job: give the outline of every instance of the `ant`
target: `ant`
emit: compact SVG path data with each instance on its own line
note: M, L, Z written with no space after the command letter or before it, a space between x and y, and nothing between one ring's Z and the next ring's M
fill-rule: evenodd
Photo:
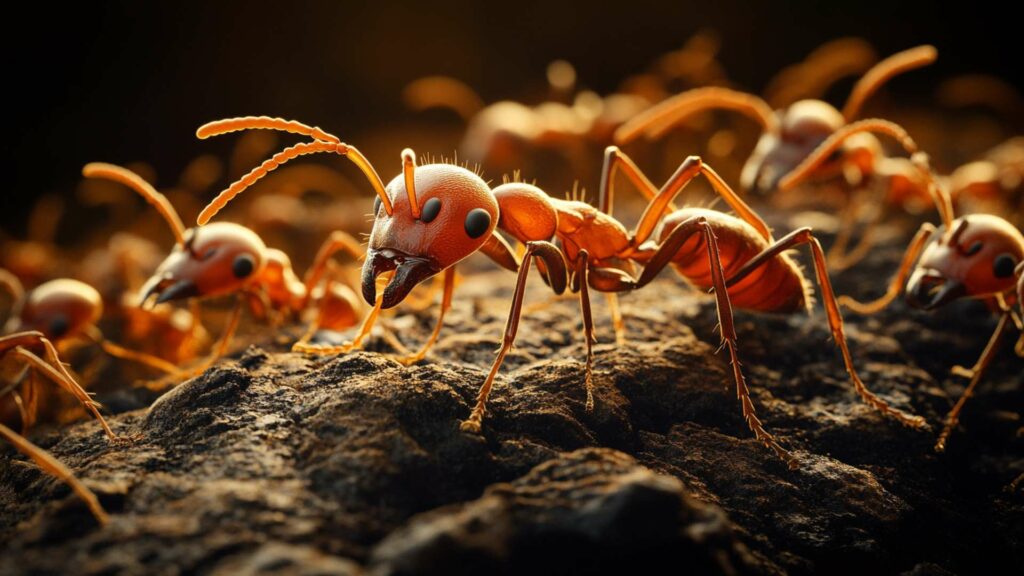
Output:
M893 76L933 63L937 56L935 47L924 45L895 54L873 66L854 86L841 112L825 101L814 99L801 100L775 112L764 100L755 95L717 87L698 88L675 96L640 114L620 127L615 134L615 142L620 145L630 142L645 133L650 138L658 138L689 116L710 109L725 109L739 112L758 122L763 132L753 152L744 165L740 179L742 190L765 193L776 189L779 180L806 158L831 134L857 117L867 99ZM852 160L860 167L864 160L847 158L845 150L840 150L837 156L816 169L815 176L826 177L834 175ZM869 175L872 161L864 167Z
M360 244L347 234L338 230L324 243L304 281L299 280L292 268L289 257L282 251L267 247L253 231L238 224L221 222L186 230L177 213L165 196L136 174L122 167L104 163L90 163L82 169L86 178L106 178L127 186L139 194L157 209L174 234L176 245L142 288L141 305L145 306L153 298L157 304L184 299L236 295L237 300L223 333L212 354L192 372L203 370L226 353L240 320L243 304L247 303L257 318L272 318L275 323L285 318L298 317L316 302L318 313L309 330L296 345L296 350L303 350L318 328L340 330L355 324L359 304L354 291L329 279L324 287L319 286L328 270L330 259L337 251L345 251L357 258L361 256Z
M840 304L860 314L873 314L882 310L905 290L909 304L919 309L932 310L961 298L987 300L1000 316L996 329L975 365L969 369L959 366L953 368L953 373L969 379L969 384L948 415L935 445L935 451L944 452L949 437L959 420L960 413L998 351L999 344L1006 332L1015 325L1023 333L1015 348L1017 355L1024 358L1024 234L1005 219L991 214L971 214L954 219L953 199L928 170L922 155L918 152L913 160L929 180L929 189L942 217L942 224L937 228L929 223L923 223L907 248L897 273L882 297L865 304L846 296L839 298ZM815 163L823 161L840 143L852 127L828 139L792 176L796 179L812 170Z
M115 435L97 410L98 406L60 361L58 350L83 341L98 344L104 352L116 358L137 362L168 373L178 373L176 366L160 358L122 347L106 339L96 324L103 315L103 304L99 292L83 282L67 278L52 280L40 285L26 295L17 277L0 268L0 284L9 294L13 303L11 315L4 328L4 335L0 340L0 355L12 354L23 363L51 380L70 393L99 420L109 438L116 439ZM26 381L12 383L0 396L10 395L18 409L23 430L28 430L37 421L40 393L36 379L30 375ZM45 360L36 353L41 352Z
M583 202L555 199L533 185L513 181L492 189L478 175L462 167L445 164L417 165L411 148L401 151L402 172L385 185L369 162L355 148L324 132L299 125L315 141L296 144L258 166L222 193L200 217L202 223L245 188L279 166L301 155L327 152L342 155L360 167L377 194L375 219L362 272L363 299L389 309L402 301L418 283L443 272L446 290L431 345L450 305L455 265L477 251L518 275L502 343L469 418L460 424L463 432L480 433L487 400L500 367L517 334L529 270L533 262L556 295L568 290L579 294L587 354L585 374L586 410L594 405L592 373L594 334L589 289L614 295L644 287L671 263L678 273L701 288L714 288L724 347L729 351L743 417L756 438L793 467L797 461L765 430L756 415L738 359L732 307L765 312L791 313L808 309L810 285L802 270L785 252L804 243L810 247L830 326L857 394L872 407L912 428L926 426L922 418L899 411L869 391L857 375L845 338L842 319L826 269L825 255L810 228L799 229L776 242L764 221L699 156L688 157L659 191L626 155L612 145L605 150L599 209ZM620 169L650 202L633 232L612 217L614 175ZM700 173L737 213L738 217L706 209L688 208L666 213L681 190ZM295 132L297 123L263 117L226 119L206 125L200 132L220 133L245 128L273 128ZM526 246L521 260L497 229ZM378 296L377 279L389 274L383 292ZM719 240L730 248L720 253Z

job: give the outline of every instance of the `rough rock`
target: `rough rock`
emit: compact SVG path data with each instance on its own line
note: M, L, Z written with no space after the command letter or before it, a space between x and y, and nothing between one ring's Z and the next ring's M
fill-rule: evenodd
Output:
M740 350L760 418L802 462L794 472L750 437L718 346L714 302L669 277L623 299L630 343L615 346L604 300L594 297L599 343L595 349L596 408L586 412L582 382L584 349L576 300L549 301L542 283L533 278L519 339L499 377L481 437L459 432L491 361L508 309L512 275L490 271L460 284L442 339L427 360L408 368L389 358L387 339L376 333L369 350L329 359L289 353L278 335L252 338L254 346L170 391L153 406L111 417L115 430L133 439L126 446L107 443L95 422L37 431L32 438L67 463L98 493L114 520L100 528L67 488L36 470L8 447L0 447L0 574L51 572L96 574L263 573L350 573L395 574L479 571L612 573L629 563L670 561L673 573L970 573L1024 565L1021 493L1005 489L1024 469L1020 423L1024 376L1012 354L1002 356L968 407L946 454L933 453L934 432L912 431L882 417L857 400L820 314L789 317L737 313ZM874 319L849 318L848 330L856 364L870 387L896 406L920 414L936 427L964 385L947 371L954 363L973 363L994 324L982 308L969 303L933 314L916 313L899 304ZM839 292L874 295L900 255L883 249L862 271L873 283L838 278ZM424 339L432 327L434 309L384 319L408 347ZM562 549L565 558L539 561Z

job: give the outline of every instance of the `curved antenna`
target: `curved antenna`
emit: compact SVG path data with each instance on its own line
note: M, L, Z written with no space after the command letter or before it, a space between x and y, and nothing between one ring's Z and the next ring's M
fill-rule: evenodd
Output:
M928 182L929 192L945 225L950 229L953 219L953 211L951 199L948 194L937 182L929 165L927 155L920 151L916 143L908 133L898 124L886 120L876 119L867 119L849 124L837 130L796 167L779 181L779 191L785 191L791 189L803 181L838 149L846 139L855 134L865 132L888 135L894 139L911 155L911 159Z
M842 111L843 116L848 122L854 119L859 113L865 101L890 79L905 72L933 63L937 57L937 51L932 45L922 45L895 54L883 60L870 69L855 85Z
M11 305L6 316L0 316L0 328L4 328L4 323L11 318L19 317L25 293L23 285L17 276L5 269L0 268L0 287L10 295L11 301Z
M197 218L198 225L204 225L235 197L272 171L291 160L300 156L317 153L335 153L345 157L352 162L362 171L381 200L387 214L391 215L393 211L392 203L385 190L382 181L370 162L354 147L341 143L316 140L312 142L300 143L284 149L265 161L225 189L204 208Z
M764 131L776 131L778 122L770 106L758 96L720 87L706 87L687 91L670 98L627 121L615 131L614 138L617 144L625 144L634 140L642 133L653 139L661 136L680 122L697 113L715 109L723 109L739 112L758 122Z
M339 138L316 127L312 127L300 122L265 116L246 116L219 120L210 122L197 129L196 136L200 139L206 139L210 137L250 129L264 129L281 131L308 136L316 140L337 143L341 142Z
M407 107L417 112L435 108L446 108L450 109L467 121L484 107L483 101L473 88L461 81L447 76L428 76L411 82L404 87L402 94L402 98Z
M864 74L877 60L877 56L871 44L862 38L854 37L846 37L826 42L815 49L801 62L787 67L773 77L763 91L765 100L775 107L787 106L801 99L808 98L821 99L829 87L839 80L848 76Z
M420 208L417 200L415 188L415 173L416 163L414 151L409 148L405 148L401 153L404 180L410 204L410 208L414 219L418 219L420 215Z
M153 206L169 225L177 243L183 246L185 228L182 221L170 201L136 173L123 167L107 163L94 162L83 166L82 175L87 178L103 178L117 182L132 189L143 197L147 202Z

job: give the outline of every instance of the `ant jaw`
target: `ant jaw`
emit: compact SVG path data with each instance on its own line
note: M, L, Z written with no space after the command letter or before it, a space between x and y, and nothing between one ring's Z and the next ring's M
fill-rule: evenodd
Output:
M175 282L170 278L164 277L152 277L143 288L139 306L144 308L152 295L156 295L154 306L173 300L178 300L197 296L199 292L197 285L193 281L185 279L179 280Z
M376 281L379 276L393 270L394 274L384 290L381 307L385 309L394 307L402 301L416 285L440 272L443 268L435 263L432 259L405 254L391 249L369 249L362 270L361 288L364 299L371 305L375 303L377 295Z
M967 293L966 285L962 282L946 278L937 271L928 269L918 269L914 273L907 285L906 293L908 302L911 306L926 310L931 310L963 296Z

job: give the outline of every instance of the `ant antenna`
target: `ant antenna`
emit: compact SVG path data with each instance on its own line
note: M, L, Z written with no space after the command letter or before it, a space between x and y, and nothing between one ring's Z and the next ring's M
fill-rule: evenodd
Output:
M338 154L347 158L361 170L379 197L388 215L393 214L393 207L380 177L370 162L354 147L341 142L338 138L319 129L297 122L265 117L243 117L216 121L207 124L197 129L197 136L202 139L216 135L248 129L275 129L314 137L314 141L296 144L279 152L230 185L208 204L197 217L198 225L204 225L235 197L272 171L291 160L303 155L328 152Z
M210 137L250 129L260 129L277 130L311 137L317 140L337 143L341 142L339 138L316 127L312 127L300 122L265 116L249 116L226 119L210 122L197 129L196 136L200 139L206 139Z
M139 194L150 204L155 208L168 224L175 238L176 244L185 245L184 236L185 228L177 212L167 198L137 174L123 167L107 163L94 162L83 166L82 175L87 178L102 178L117 182L130 188Z
M717 109L729 110L741 113L758 122L764 131L776 131L778 122L770 106L762 99L754 95L719 87L706 87L691 90L670 98L632 118L616 130L614 136L616 143L623 144L633 141L643 132L651 139L659 138L676 125L694 114L708 110Z
M415 188L415 173L416 165L415 154L411 148L405 148L401 153L404 180L409 200L413 218L418 219L420 215L420 208L417 200Z
M905 72L933 63L937 58L937 50L932 45L922 45L893 55L880 62L870 69L855 85L842 111L843 117L849 122L858 115L865 101L890 79Z

